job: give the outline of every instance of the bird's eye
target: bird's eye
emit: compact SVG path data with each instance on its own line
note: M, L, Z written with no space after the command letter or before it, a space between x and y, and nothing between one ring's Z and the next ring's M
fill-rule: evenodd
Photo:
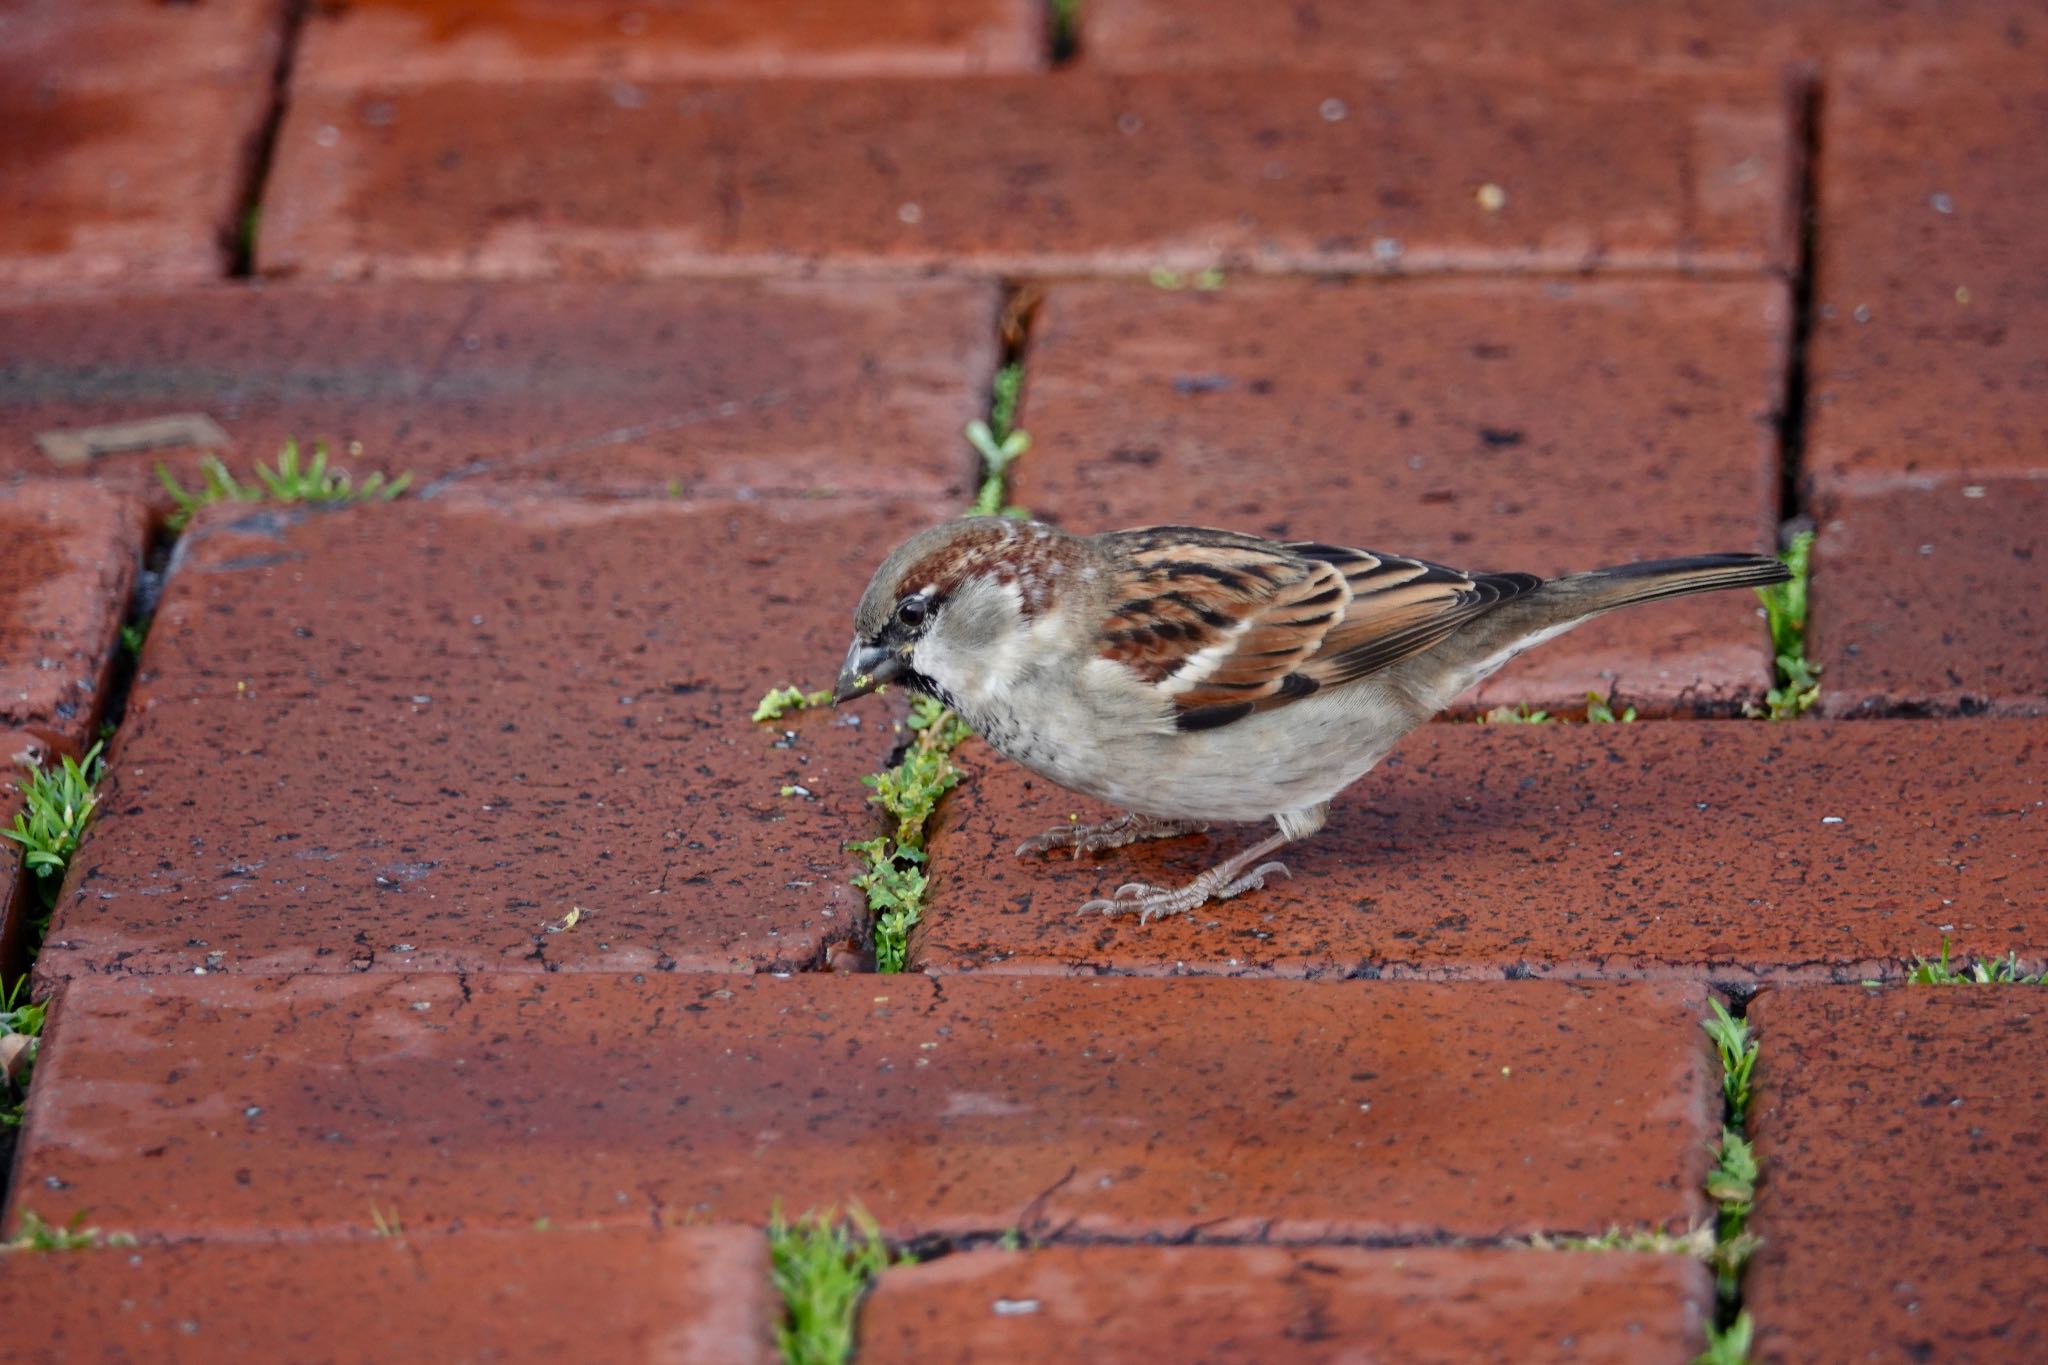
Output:
M917 626L926 618L928 607L927 599L921 595L913 595L902 600L897 611L898 620L906 626Z

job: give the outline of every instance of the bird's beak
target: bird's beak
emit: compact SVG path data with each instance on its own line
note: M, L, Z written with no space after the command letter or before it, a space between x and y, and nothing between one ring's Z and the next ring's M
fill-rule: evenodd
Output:
M869 693L900 676L906 669L908 661L905 653L889 648L869 645L856 638L850 648L837 679L832 701L836 705Z

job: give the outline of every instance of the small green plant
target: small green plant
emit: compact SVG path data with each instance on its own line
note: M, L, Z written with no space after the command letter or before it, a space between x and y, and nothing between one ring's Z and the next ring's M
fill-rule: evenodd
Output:
M1 835L21 845L23 866L34 876L34 885L45 914L54 909L65 871L99 802L96 787L105 767L100 758L102 743L95 743L80 760L63 755L57 767L46 770L27 764L27 780L16 779L24 801L11 829L0 830Z
M793 685L777 689L770 689L759 702L751 718L755 723L778 720L790 711L820 707L830 703L832 695L831 690L820 690L807 693Z
M1495 706L1478 718L1478 723L1489 725L1514 724L1550 724L1554 719L1547 711L1531 707L1529 703L1520 703L1513 706Z
M1063 60L1072 55L1078 42L1079 16L1081 0L1051 0L1049 16L1052 47L1055 57Z
M1637 719L1637 710L1632 706L1627 707L1618 715L1613 711L1610 698L1605 698L1596 692L1589 691L1586 695L1587 706L1586 719L1587 723L1634 723Z
M976 497L969 510L973 515L1026 515L1022 509L1005 506L1008 468L1031 447L1030 435L1014 426L1022 382L1022 365L1010 364L999 370L993 382L989 420L970 420L965 429L966 438L982 459L982 478Z
M1746 1020L1734 1017L1717 998L1710 998L1711 1016L1700 1025L1715 1045L1722 1066L1724 1099L1734 1122L1739 1125L1746 1123L1751 1094L1751 1081L1759 1049Z
M829 1211L809 1213L792 1223L785 1220L778 1204L772 1214L768 1231L774 1284L785 1304L785 1317L777 1332L782 1359L790 1365L837 1365L849 1359L853 1346L854 1319L860 1298L873 1280L892 1264L906 1263L910 1258L892 1258L874 1219L856 1205L841 1219Z
M1792 573L1788 581L1755 589L1765 611L1771 633L1777 682L1767 693L1764 707L1748 706L1745 713L1754 718L1793 719L1811 708L1819 698L1819 667L1806 657L1809 569L1814 532L1800 531L1778 557Z
M1209 267L1190 274L1180 271L1163 268L1154 268L1149 274L1150 283L1156 288L1167 291L1179 291L1190 287L1199 292L1211 292L1222 289L1225 283L1225 274L1220 268Z
M145 617L135 622L124 624L119 629L119 642L121 647L132 659L139 658L151 624L151 617Z
M1717 1276L1717 1286L1722 1302L1733 1302L1742 1270L1761 1242L1746 1229L1760 1172L1753 1148L1742 1134L1725 1127L1714 1149L1715 1163L1707 1178L1705 1190L1717 1207L1715 1240L1710 1262Z
M65 1225L51 1225L32 1210L24 1210L16 1236L0 1244L0 1251L65 1251L86 1250L101 1247L125 1247L137 1245L137 1238L127 1234L105 1234L99 1228L82 1225L87 1211L79 1210Z
M2048 972L2031 975L2022 972L2016 952L2010 951L2002 958L1983 959L1951 965L1950 940L1944 936L1938 958L1917 958L1907 977L1908 983L1926 985L2001 984L2048 985Z
M372 1201L370 1205L371 1225L372 1236L381 1239L403 1238L404 1232L401 1219L395 1205L388 1213L382 1210Z
M27 977L22 977L0 993L0 1127L18 1127L22 1121L25 1102L45 1022L47 1005L37 1002L23 1002L22 997L27 988Z
M1752 1345L1753 1325L1747 1311L1738 1314L1725 1328L1712 1324L1707 1325L1707 1348L1693 1360L1692 1365L1746 1365Z
M257 463L254 482L239 482L217 455L206 455L200 461L202 478L199 488L187 491L161 462L157 467L157 476L175 503L175 511L165 520L172 531L181 530L200 507L222 502L257 503L268 498L282 504L317 503L336 504L395 499L412 483L410 472L388 480L382 472L373 472L358 484L346 470L329 468L326 444L315 443L312 459L301 462L297 440L286 440L273 468Z
M897 820L894 833L846 845L865 859L866 870L852 880L866 895L873 919L877 971L898 973L906 968L909 933L920 920L927 883L924 850L925 827L939 799L959 782L961 774L949 755L972 731L938 702L921 696L913 701L907 724L914 736L896 767L861 779L874 791L870 798Z
M1657 1229L1624 1229L1611 1226L1605 1233L1595 1236L1548 1236L1539 1233L1531 1237L1529 1245L1534 1249L1594 1252L1621 1251L1687 1255L1710 1262L1714 1249L1714 1234L1711 1225L1703 1223L1682 1233L1672 1233Z

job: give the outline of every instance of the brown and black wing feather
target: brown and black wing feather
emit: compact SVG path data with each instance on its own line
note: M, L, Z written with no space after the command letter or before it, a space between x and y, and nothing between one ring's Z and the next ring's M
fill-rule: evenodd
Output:
M1521 574L1470 574L1407 557L1310 542L1281 544L1225 531L1161 526L1110 537L1113 561L1124 566L1103 639L1102 656L1122 664L1172 696L1175 726L1184 730L1211 728L1359 679L1432 646L1481 613L1540 584L1541 579Z

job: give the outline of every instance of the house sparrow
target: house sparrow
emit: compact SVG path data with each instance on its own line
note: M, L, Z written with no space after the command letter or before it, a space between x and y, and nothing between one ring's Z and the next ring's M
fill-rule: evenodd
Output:
M1703 591L1774 584L1790 576L1777 559L1751 554L1708 555L1619 566L1547 580L1526 573L1470 573L1399 555L1313 542L1280 542L1221 530L1168 526L1077 536L1038 522L970 516L919 533L889 555L864 592L833 701L842 703L895 680L941 701L1001 753L1054 783L1119 806L1128 814L1099 825L1055 828L1022 843L1018 856L1064 848L1076 855L1207 829L1209 821L1276 821L1278 831L1176 889L1132 882L1081 909L1137 913L1141 923L1258 887L1286 866L1263 858L1323 826L1331 798L1376 765L1401 737L1519 654L1592 617L1623 606Z

